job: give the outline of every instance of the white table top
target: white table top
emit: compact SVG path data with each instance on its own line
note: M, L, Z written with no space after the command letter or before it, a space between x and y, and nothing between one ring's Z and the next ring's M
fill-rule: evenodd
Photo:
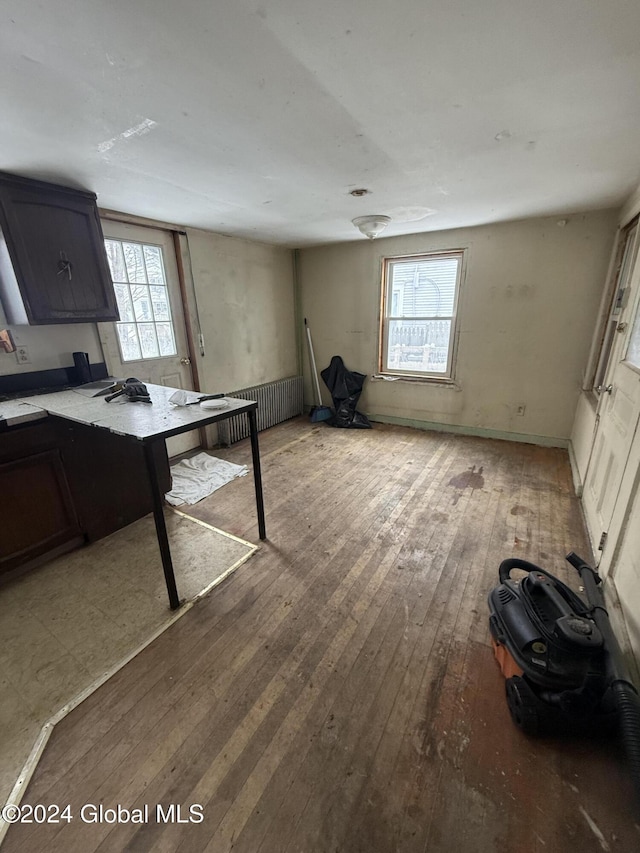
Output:
M126 396L119 397L107 404L104 397L86 397L71 390L39 395L0 404L0 417L5 417L8 426L23 421L41 418L44 413L69 419L83 424L106 429L116 434L131 436L141 440L147 440L194 429L255 407L255 402L227 396L228 406L220 409L204 409L199 406L177 407L169 403L169 397L178 389L145 383L153 403L130 402ZM4 407L11 418L6 418Z

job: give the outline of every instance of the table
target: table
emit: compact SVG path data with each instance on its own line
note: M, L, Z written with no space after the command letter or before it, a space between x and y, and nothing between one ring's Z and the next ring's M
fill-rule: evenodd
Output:
M124 438L142 442L153 503L154 520L170 606L174 610L179 608L181 603L179 598L164 515L164 497L160 486L153 448L155 444L173 436L222 421L234 416L246 413L249 421L258 527L260 540L266 540L266 532L256 414L258 402L228 397L228 408L207 410L198 406L176 407L169 403L169 397L179 389L145 383L153 404L129 402L125 396L106 404L104 397L89 398L71 391L66 391L27 398L23 403L57 416L109 431Z

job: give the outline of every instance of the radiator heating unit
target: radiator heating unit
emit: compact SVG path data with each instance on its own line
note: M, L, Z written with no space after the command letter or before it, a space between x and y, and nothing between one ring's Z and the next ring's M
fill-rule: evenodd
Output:
M257 416L257 425L259 432L303 413L303 376L295 376L233 392L227 396L256 401L258 403ZM218 439L221 445L228 446L249 436L249 425L246 413L224 420L218 424Z

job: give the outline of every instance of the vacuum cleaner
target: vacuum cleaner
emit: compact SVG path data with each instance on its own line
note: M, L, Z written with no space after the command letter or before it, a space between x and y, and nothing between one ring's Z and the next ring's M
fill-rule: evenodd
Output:
M601 577L581 558L572 552L565 559L578 571L587 602L556 577L530 562L518 558L504 559L499 568L499 585L490 592L488 599L490 614L489 624L495 656L506 681L506 698L511 717L517 726L528 735L584 734L591 735L620 732L627 753L637 797L640 804L640 699L610 624L601 588ZM516 569L526 574L516 580L511 576Z

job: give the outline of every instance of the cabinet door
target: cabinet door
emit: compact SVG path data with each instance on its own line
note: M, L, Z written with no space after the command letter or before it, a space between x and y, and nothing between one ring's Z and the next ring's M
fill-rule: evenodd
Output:
M66 544L82 539L59 451L50 450L0 464L0 517L2 521L2 535L0 539L0 572L8 571Z
M29 324L44 324L115 320L119 319L113 286L107 262L100 222L93 194L59 188L37 182L6 180L0 177L0 223Z

